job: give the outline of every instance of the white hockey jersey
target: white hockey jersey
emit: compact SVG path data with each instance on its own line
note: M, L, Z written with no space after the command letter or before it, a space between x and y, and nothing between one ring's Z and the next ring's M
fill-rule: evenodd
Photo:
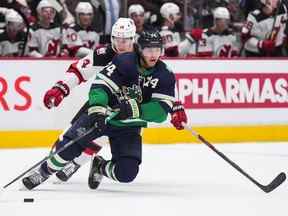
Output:
M192 37L187 35L187 39L180 44L179 45L179 52L180 56L188 56L211 57L233 57L238 56L239 50L240 45L235 34L229 29L228 29L221 33L218 33L213 30L213 28L209 28L204 30L202 34L202 39L198 41L199 42L194 41Z
M255 53L261 52L258 47L258 44L260 40L270 39L275 41L275 46L278 47L282 46L286 36L285 30L287 21L287 15L288 11L287 6L283 1L279 10L277 16L270 15L272 16L265 15L262 11L258 10L251 12L248 16L245 24L242 29L242 38L245 38L245 47L244 45L245 50Z
M20 32L17 34L15 39L13 40L10 39L7 34L6 31L5 31L0 34L0 56L15 56L13 57L21 56L24 48L25 37L25 33L24 32ZM25 53L24 54L25 56Z
M82 45L81 41L77 36L76 40L72 39L68 36L70 33L68 29L61 29L60 26L53 24L48 28L44 28L39 25L36 24L32 29L30 33L31 34L30 39L28 43L29 51L29 55L33 57L43 57L45 56L52 57L60 56L61 52L61 48L65 46L69 49L73 49L74 47L78 47Z
M116 54L115 52L110 45L107 47L102 47L90 52L89 54L75 62L71 64L67 71L66 71L64 80L62 80L63 82L67 84L71 91L74 87L75 87L83 82L85 82L90 79L90 78L95 76L96 73L103 69L103 67L107 65L112 59Z
M99 45L100 40L100 36L98 32L92 28L89 28L86 30L82 28L78 25L76 25L71 28L74 32L71 32L71 39L75 40L77 36L82 42L83 46L89 49L95 50Z
M169 52L169 50L173 49L174 51L176 47L176 51L178 46L178 45L181 41L180 34L179 32L174 32L170 30L167 26L163 26L161 29L161 31L159 32L162 38L164 50ZM174 57L176 55L175 53Z

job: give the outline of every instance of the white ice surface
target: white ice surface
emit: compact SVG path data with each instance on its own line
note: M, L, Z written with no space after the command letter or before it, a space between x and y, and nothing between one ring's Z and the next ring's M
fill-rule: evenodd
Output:
M24 215L37 216L53 215L58 216L83 216L87 215L104 216L151 216L185 215L195 216L275 216L288 214L288 184L285 182L269 194L264 193L212 151L204 145L143 145L143 161L138 176L134 182L129 184L118 183L105 179L98 190L90 190L87 185L87 177L89 168L88 164L80 169L78 173L66 184L55 184L57 178L53 177L33 191L20 191L20 180L8 187L0 196L0 216L20 216ZM262 144L219 144L215 146L261 183L268 184L279 172L288 170L288 143L266 143ZM0 180L1 188L22 172L43 158L49 149L24 149L22 150L0 150ZM104 148L101 153L106 158L110 156L109 148ZM23 198L34 198L34 203L24 203Z

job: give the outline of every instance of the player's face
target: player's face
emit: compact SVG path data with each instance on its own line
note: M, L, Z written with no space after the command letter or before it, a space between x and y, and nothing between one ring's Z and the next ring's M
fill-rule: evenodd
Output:
M147 47L143 49L142 54L142 55L144 59L145 63L144 67L151 68L149 67L154 67L158 60L161 54L161 48L155 47Z
M215 19L215 25L217 29L221 32L222 32L228 28L229 20L225 19Z
M181 18L181 13L176 13L178 14L174 14L174 21L175 23L179 21Z
M93 14L91 13L84 14L80 13L79 15L79 19L80 25L84 27L88 27L91 26L92 22Z
M23 30L24 26L24 24L19 22L8 22L6 26L6 29L9 37L15 37L19 31Z
M144 13L139 14L135 13L133 13L132 12L131 17L133 20L136 26L136 27L140 27L144 25Z
M272 14L275 9L277 8L279 0L266 0L265 5L267 15L268 14Z
M42 21L47 23L50 22L50 23L53 22L55 17L56 13L55 9L50 7L46 7L42 8L40 16Z
M131 38L125 38L113 37L113 43L114 47L116 50L118 54L124 53L127 52L132 52L133 50L133 39Z

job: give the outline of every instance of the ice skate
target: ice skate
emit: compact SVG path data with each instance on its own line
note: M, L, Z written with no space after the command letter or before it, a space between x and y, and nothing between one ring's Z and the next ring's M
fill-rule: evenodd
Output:
M49 178L49 175L45 174L40 168L37 170L32 171L30 175L22 179L22 182L27 189L30 190L31 190L45 181Z
M103 177L103 174L101 174L100 169L101 165L106 161L100 156L95 156L91 162L90 170L88 180L88 184L91 189L97 189L99 186Z
M64 182L68 181L77 171L81 166L78 164L77 164L73 161L70 162L61 170L56 173L56 177L60 180Z

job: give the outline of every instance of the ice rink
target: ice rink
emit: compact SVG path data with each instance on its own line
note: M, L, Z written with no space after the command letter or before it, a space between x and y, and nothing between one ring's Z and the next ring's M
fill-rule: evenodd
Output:
M143 145L143 162L138 176L134 182L129 184L123 184L104 179L98 190L93 191L88 188L87 179L89 165L84 166L68 183L62 184L57 183L56 178L53 177L33 191L26 191L20 190L20 181L13 184L0 194L0 216L18 216L22 215L37 216L51 215L64 216L83 216L87 215L104 216L116 215L131 216L165 216L169 215L206 216L267 216L286 215L288 211L287 205L288 195L288 183L285 182L269 194L263 192L216 154L203 144L195 145ZM260 143L256 144L220 144L214 145L262 184L268 184L279 172L288 170L288 143ZM21 150L0 150L1 188L22 172L43 158L49 150L45 149L23 149ZM102 150L100 154L109 159L110 154L108 146ZM24 203L23 198L34 198L34 203Z

